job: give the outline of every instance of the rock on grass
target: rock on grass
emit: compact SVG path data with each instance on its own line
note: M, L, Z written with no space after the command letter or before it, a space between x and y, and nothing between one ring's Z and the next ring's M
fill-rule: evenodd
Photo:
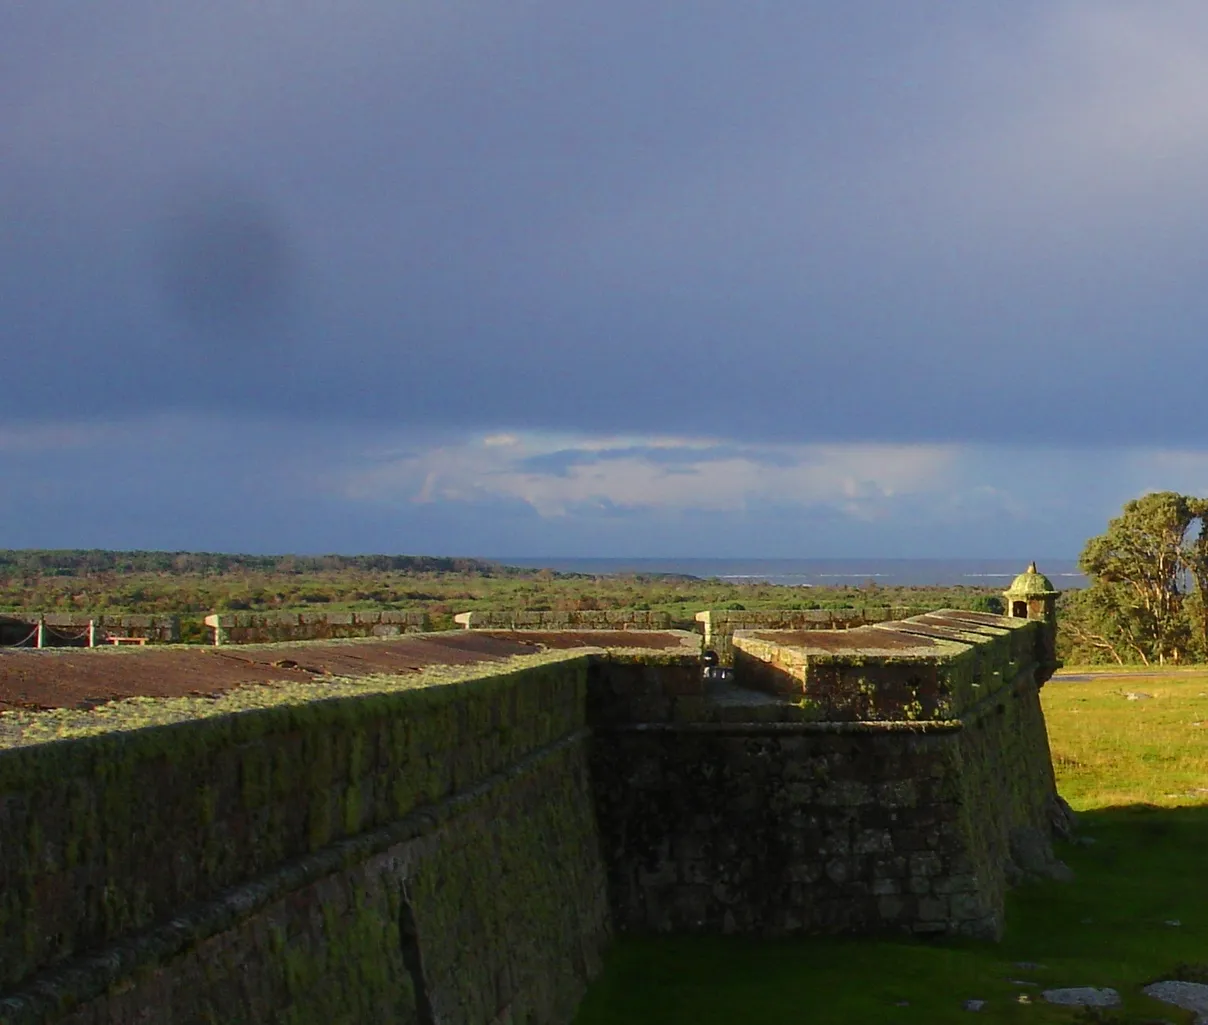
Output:
M1112 988L1078 987L1068 987L1045 990L1041 995L1048 1003L1066 1006L1099 1007L1115 1007L1121 1004L1120 994Z

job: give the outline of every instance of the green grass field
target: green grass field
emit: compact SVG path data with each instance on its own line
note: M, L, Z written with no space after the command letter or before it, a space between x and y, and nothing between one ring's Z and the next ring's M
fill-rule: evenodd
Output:
M1141 996L1139 987L1160 977L1208 982L1208 667L1143 676L1105 675L1099 666L1092 680L1066 683L1059 676L1042 691L1060 791L1080 814L1080 836L1094 842L1062 845L1058 853L1076 870L1075 882L1028 884L1008 897L1006 937L999 943L813 939L777 941L725 938L622 939L614 946L604 974L587 995L576 1025L859 1025L962 1022L1099 1023L1192 1022L1191 1015ZM1046 1005L1038 997L1042 988L1073 985L1112 986L1123 994L1124 1007L1107 1012L1083 1012ZM977 1014L963 1009L967 998L987 1001Z

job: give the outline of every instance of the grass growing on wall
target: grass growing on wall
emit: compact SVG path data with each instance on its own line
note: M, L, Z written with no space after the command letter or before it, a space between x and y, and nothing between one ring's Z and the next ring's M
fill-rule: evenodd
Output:
M1190 1015L1141 996L1139 987L1157 978L1208 978L1208 671L1130 677L1100 676L1086 682L1050 683L1042 692L1060 790L1080 813L1081 836L1094 843L1067 845L1059 853L1076 870L1075 882L1031 884L1009 895L1003 943L842 940L821 938L775 941L711 938L621 940L581 1009L575 1025L737 1025L860 1025L962 1022L1139 1024L1148 1021L1190 1022ZM1124 996L1125 1007L1093 1014L1044 1004L1039 995L1043 987L1112 986ZM987 1001L976 1015L962 1007L968 998Z

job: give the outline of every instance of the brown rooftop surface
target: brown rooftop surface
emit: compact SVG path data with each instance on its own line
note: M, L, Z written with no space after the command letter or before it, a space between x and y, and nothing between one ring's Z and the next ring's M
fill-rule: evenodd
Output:
M278 646L110 649L0 649L0 710L86 707L121 698L208 695L225 692L242 685L308 679L317 676L357 677L417 672L428 666L494 662L540 650L536 645L500 636L485 636L474 631L432 635L376 642L324 642Z
M1005 617L991 613L985 613L968 610L937 610L936 612L926 613L925 618L942 618L968 622L997 627L1004 629L1010 629L1007 625L1003 623Z
M957 641L963 643L970 643L970 637L979 637L985 640L989 639L987 634L978 630L975 624L952 621L929 621L910 621L892 624L891 628L896 631L918 636L924 636Z
M901 633L886 627L863 627L851 630L819 630L815 631L765 630L747 632L750 637L788 647L808 648L833 653L838 653L868 650L906 650L936 647L936 641L922 635Z

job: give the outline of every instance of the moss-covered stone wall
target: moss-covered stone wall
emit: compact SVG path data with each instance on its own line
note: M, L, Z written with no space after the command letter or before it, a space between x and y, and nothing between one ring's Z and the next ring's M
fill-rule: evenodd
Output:
M593 776L615 922L620 929L649 932L904 932L998 937L1002 930L1005 885L1021 846L1051 864L1050 823L1056 797L1038 686L1038 624L987 617L957 623L944 614L850 632L840 645L813 634L737 634L736 686L718 686L698 697L647 693L643 701L628 696L627 707L645 718L611 715L594 719ZM594 714L618 707L595 696L616 687L594 667L588 703Z
M771 934L891 931L995 937L1001 932L1005 884L1046 858L1055 794L1038 688L1043 679L1041 624L943 612L859 630L735 636L743 652L732 680L704 675L695 647L676 635L647 638L650 648L551 649L487 666L433 667L406 677L334 679L248 688L211 698L137 699L89 709L0 714L0 1023L287 1022L302 1025L373 1021L558 1025L569 1021L613 929Z
M815 630L744 630L734 633L735 666L745 685L810 705L824 718L835 720L915 720L956 718L982 700L984 695L1016 677L1023 667L1039 667L1038 654L1042 651L1044 626L1035 621L942 610L907 619L847 630L839 637Z
M597 973L608 927L604 877L592 853L595 832L583 744L562 744L466 800L437 826L419 827L418 836L393 843L303 885L270 895L234 925L184 945L179 954L125 978L59 1019L67 1025L123 1025L132 1021L242 1023L408 1023L567 1022L572 1017L586 980ZM28 1006L28 1020L35 1021L44 1007Z
M55 1015L73 1000L88 998L80 1021L134 1021L94 1000L101 991L140 992L129 1001L222 1001L245 1010L179 1020L378 1020L373 1001L401 1007L409 1000L395 962L409 950L422 961L406 978L423 978L429 1003L474 1002L475 1012L442 1014L441 1021L476 1021L487 1004L513 1005L535 1021L564 1021L596 963L607 931L607 907L584 756L587 658L581 654L528 656L471 679L395 678L329 684L336 696L323 700L323 684L226 696L229 707L204 714L195 707L178 723L137 727L140 702L105 725L81 713L43 714L64 739L47 723L27 723L0 755L0 991L25 991L49 970ZM255 905L278 876L278 899L248 915L203 914L210 926L184 927L186 943L167 925L186 908ZM362 992L364 1015L334 1014L334 999L298 996L325 977L336 990ZM0 1006L0 1020L55 1020L27 992ZM100 963L81 969L79 958L107 951ZM154 715L162 723L168 702L157 702ZM105 982L113 958L123 969ZM380 950L374 936L396 937ZM239 963L256 965L250 982Z

